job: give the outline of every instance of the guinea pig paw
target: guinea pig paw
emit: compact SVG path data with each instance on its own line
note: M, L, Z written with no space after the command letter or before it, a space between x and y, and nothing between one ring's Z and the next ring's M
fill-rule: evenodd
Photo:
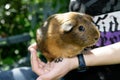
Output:
M63 60L63 58L61 56L60 58L57 58L53 61L56 63L64 61Z

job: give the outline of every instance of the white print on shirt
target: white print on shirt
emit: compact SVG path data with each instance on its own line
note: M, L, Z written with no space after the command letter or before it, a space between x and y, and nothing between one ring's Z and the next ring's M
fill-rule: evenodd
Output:
M115 43L115 42L119 42L120 40L120 11L116 12L114 12L106 14L100 15L94 17L94 21L98 28L101 33L100 39L99 40L97 44L95 45L98 46L103 46Z
M96 23L96 24L98 28L101 32L107 32L111 31L109 32L116 31L120 30L120 11L116 11L118 12L114 12L106 14L96 16L93 18L95 23Z

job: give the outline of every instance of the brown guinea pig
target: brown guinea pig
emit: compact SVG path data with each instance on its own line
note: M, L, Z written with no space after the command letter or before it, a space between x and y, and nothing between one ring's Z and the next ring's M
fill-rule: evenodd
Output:
M66 12L68 13L55 14L49 17L39 29L37 29L36 37L37 39L37 44L38 48L46 58L49 61L51 61L57 58L63 57L73 57L79 54L80 54L83 49L96 43L98 40L100 36L100 34L97 28L93 22L92 17L86 14L79 13L75 12Z

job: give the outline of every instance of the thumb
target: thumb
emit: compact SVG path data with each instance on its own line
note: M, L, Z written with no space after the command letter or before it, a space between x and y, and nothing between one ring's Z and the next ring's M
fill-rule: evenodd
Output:
M32 50L36 51L37 49L37 45L38 44L35 43L31 44L28 48L29 51L33 51Z

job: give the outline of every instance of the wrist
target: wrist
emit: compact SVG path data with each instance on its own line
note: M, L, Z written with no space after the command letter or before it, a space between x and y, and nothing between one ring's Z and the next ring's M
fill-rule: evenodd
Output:
M80 66L79 65L78 58L76 57L74 57L69 60L70 62L70 63L71 69L70 67L71 70L76 69Z

